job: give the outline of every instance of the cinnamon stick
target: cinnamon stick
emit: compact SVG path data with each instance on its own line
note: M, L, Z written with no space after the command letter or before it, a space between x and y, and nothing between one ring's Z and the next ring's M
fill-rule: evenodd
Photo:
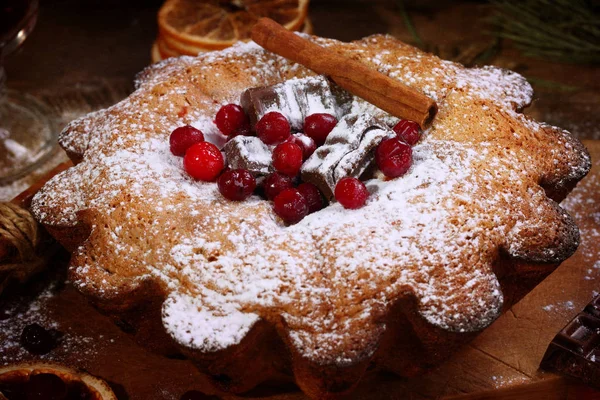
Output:
M287 30L276 22L268 18L261 18L254 26L252 32L252 39L258 44L270 51L305 66L319 74L326 75L341 87L397 117L417 122L423 129L430 125L437 111L437 106L434 100L414 89L375 70L364 64L305 39Z

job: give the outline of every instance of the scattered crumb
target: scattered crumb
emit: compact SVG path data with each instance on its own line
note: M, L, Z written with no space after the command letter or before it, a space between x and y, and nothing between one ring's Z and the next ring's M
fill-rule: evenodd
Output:
M566 302L561 302L554 304L550 304L542 307L542 309L548 312L553 311L555 311L574 310L575 308L573 301L564 301Z
M63 327L53 319L47 308L47 304L55 296L56 284L54 281L24 308L23 300L17 301L8 305L4 310L5 314L10 316L6 319L0 319L0 365L5 365L34 357L23 348L20 343L20 336L26 325L36 323L49 330L55 329L62 333L61 337L56 348L44 355L35 355L36 359L48 361L57 359L59 354L81 354L85 352L95 354L96 350L95 340L91 337L83 337L74 335L69 332L69 327Z
M515 377L493 376L491 378L494 384L495 388L499 388L503 387L510 386L527 381L528 379L529 378L519 376Z

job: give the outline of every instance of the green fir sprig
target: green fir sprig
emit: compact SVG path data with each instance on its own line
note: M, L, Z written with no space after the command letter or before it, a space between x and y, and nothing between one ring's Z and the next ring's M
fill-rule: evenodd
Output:
M519 49L527 56L584 64L600 64L600 8L595 0L491 0L494 10L493 18L494 34L499 37L512 40Z

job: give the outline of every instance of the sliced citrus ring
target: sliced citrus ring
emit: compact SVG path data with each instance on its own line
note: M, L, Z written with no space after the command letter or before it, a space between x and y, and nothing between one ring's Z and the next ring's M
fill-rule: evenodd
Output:
M196 51L195 53L182 52L175 49L168 43L163 39L165 37L159 36L156 41L158 49L163 59L171 57L177 57L183 55L191 55L196 56L200 52Z
M0 385L5 392L0 392L0 398L23 398L31 394L27 391L32 389L37 398L65 398L68 393L76 398L95 400L117 400L116 396L106 382L85 372L74 370L61 365L37 362L11 365L0 367Z
M262 17L270 17L290 30L297 30L303 25L308 9L309 0L167 0L158 13L158 20L159 30L162 36L170 38L177 42L203 48L209 50L222 49L231 45L237 41L249 39L252 27L257 20Z
M204 52L211 51L213 50L178 42L169 37L160 35L154 42L151 49L151 59L152 63L158 62L170 57L175 57L183 55L195 56ZM309 34L313 34L313 25L308 17L301 28L301 32Z
M160 35L158 40L157 38L158 46L162 53L169 55L174 52L180 55L186 55L195 56L203 52L214 50L214 49L204 47L179 41L171 36ZM308 17L306 18L303 25L300 27L302 32L305 33L312 34L312 25ZM249 38L244 40L250 40Z
M195 56L202 52L210 51L215 49L209 49L196 45L178 41L169 36L161 35L157 41L160 41L163 47L167 47L173 51L179 53L179 55L188 55Z

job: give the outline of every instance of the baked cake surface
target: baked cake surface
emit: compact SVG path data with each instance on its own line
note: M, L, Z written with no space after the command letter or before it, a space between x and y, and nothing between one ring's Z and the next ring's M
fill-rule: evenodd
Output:
M509 306L577 249L579 233L571 217L557 204L590 169L590 158L581 143L564 130L534 121L519 112L532 101L532 88L521 75L494 67L467 68L422 52L387 36L373 36L350 44L314 37L318 43L344 53L432 97L438 103L439 114L413 150L414 164L405 176L391 180L374 179L365 182L371 194L364 208L348 211L336 202L288 227L273 212L269 203L255 196L244 202L232 202L221 197L215 184L195 181L184 172L182 160L169 152L169 134L177 127L188 123L203 131L207 140L222 146L224 139L211 120L222 104L238 103L243 90L314 74L309 70L266 51L252 43L194 57L170 58L140 73L136 91L120 103L72 122L61 134L60 142L77 165L50 180L32 201L34 214L60 242L72 250L71 275L75 286L108 309L129 309L147 301L158 301L164 329L187 354L198 359L232 349L247 349L254 331L271 329L284 345L286 356L300 386L313 396L345 390L357 381L331 384L323 380L360 365L360 377L371 360L406 376L437 361L450 343L459 342L487 326ZM355 97L351 111L369 113L392 125L396 119ZM263 379L254 377L232 389L245 390ZM398 340L420 344L413 355ZM218 362L208 360L210 373L219 372Z

